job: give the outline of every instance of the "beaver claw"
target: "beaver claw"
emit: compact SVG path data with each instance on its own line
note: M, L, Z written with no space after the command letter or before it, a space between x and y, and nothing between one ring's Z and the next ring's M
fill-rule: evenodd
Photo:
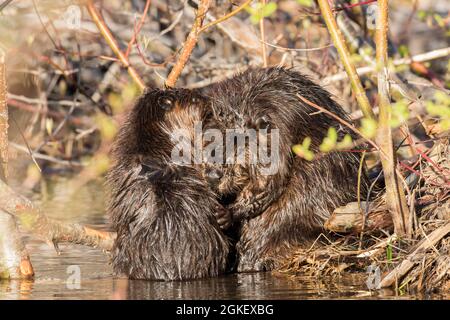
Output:
M217 205L214 214L217 222L222 230L226 230L227 229L231 226L232 222L232 216L230 211L226 208L221 205Z

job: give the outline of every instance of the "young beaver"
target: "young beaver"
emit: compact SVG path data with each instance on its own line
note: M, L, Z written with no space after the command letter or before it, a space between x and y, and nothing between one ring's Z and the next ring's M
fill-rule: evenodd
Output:
M117 230L117 237L112 252L112 262L114 273L134 279L177 280L217 276L225 271L229 249L228 239L222 232L219 225L227 222L227 212L219 203L201 174L193 167L175 164L170 157L175 144L171 139L171 134L178 129L192 131L195 122L206 118L205 100L194 91L180 90L150 90L140 97L117 136L112 152L114 163L107 177L107 183L111 192L108 211L110 212L112 225Z
M271 270L277 267L280 262L291 253L293 248L318 235L323 229L323 223L333 209L356 199L357 180L360 157L358 153L342 152L334 152L324 155L313 161L307 161L293 154L291 147L302 142L306 136L312 139L310 150L319 152L319 146L330 127L336 128L340 140L347 133L356 138L349 129L340 125L338 121L301 101L299 95L347 120L347 116L341 107L333 101L328 92L299 73L285 68L269 68L267 69L251 69L228 80L202 88L201 93L211 101L213 112L220 129L224 132L228 129L240 128L245 129L253 128L272 132L274 128L279 130L279 149L271 152L278 152L277 172L269 176L263 169L267 169L267 164L250 164L208 165L205 170L212 188L231 210L239 230L237 247L238 255L238 271L250 271ZM367 176L362 176L362 193L364 194L368 183ZM275 144L270 135L267 139L269 147ZM245 158L250 158L247 148Z

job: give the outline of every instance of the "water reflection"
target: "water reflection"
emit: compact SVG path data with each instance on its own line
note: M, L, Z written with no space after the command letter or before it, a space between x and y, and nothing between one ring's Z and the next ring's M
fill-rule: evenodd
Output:
M32 281L0 281L0 299L305 299L356 298L360 299L395 298L394 292L388 290L381 292L372 292L366 289L364 275L352 275L330 279L297 278L267 273L232 274L216 278L191 281L163 282L151 281L131 281L124 279L117 279L113 277L108 255L97 249L74 245L60 245L61 255L58 256L54 249L42 242L26 237L27 244L37 277ZM65 180L61 179L48 184L33 196L34 200L40 203L46 213L53 217L71 222L79 222L105 228L107 222L104 212L102 183L92 183L75 192L68 190L70 184ZM73 266L79 267L80 275L80 284L79 289L68 284L72 275ZM418 296L402 296L407 299L416 298Z

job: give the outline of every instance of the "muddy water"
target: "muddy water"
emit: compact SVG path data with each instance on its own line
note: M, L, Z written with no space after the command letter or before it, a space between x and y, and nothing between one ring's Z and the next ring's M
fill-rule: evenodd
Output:
M386 299L399 298L404 299L427 298L407 295L396 297L392 291L372 292L365 287L365 276L348 276L335 279L325 279L319 280L306 277L294 278L266 273L234 274L213 279L179 282L130 281L123 279L116 279L112 276L108 256L100 250L74 245L60 245L60 255L50 246L27 235L26 239L37 277L32 281L0 281L0 299L337 299L341 298L362 299ZM78 190L74 193L68 180L59 179L50 183L44 181L38 187L39 191L28 195L39 203L48 215L69 222L77 222L94 226L98 228L106 228L107 222L104 213L104 199L101 183L92 183Z

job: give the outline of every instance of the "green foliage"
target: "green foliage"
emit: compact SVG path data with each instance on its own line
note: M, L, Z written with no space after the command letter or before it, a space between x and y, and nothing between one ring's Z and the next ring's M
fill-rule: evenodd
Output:
M336 149L340 150L345 149L351 148L353 145L353 141L351 136L349 135L351 134L346 134L342 140L343 141L338 142L336 146Z
M433 17L439 26L439 27L444 28L446 24L446 23L443 17L437 14L434 14Z
M303 6L310 7L314 6L313 5L313 0L297 0L297 4L298 3Z
M400 45L398 49L399 53L401 57L406 57L410 55L409 52L409 48L405 45Z
M259 2L251 6L247 6L245 9L250 15L250 19L253 24L257 24L263 18L271 16L277 9L277 4L274 2L269 2L265 4Z
M435 95L435 101L427 101L425 105L426 105L426 109L428 113L432 116L436 116L440 117L440 124L443 130L447 130L450 129L450 97L446 94L442 92L438 91Z
M100 113L96 115L95 121L97 126L100 132L103 139L107 141L112 141L116 134L118 130L117 125L113 120L113 119L104 114Z
M373 119L369 118L363 118L361 121L361 126L360 130L364 138L370 139L372 138L376 135L377 125L377 121Z
M398 127L409 118L409 114L408 103L407 101L403 99L391 105L391 114L390 125L393 129Z
M350 148L353 144L353 142L352 138L350 134L346 134L343 139L339 142L337 141L338 137L336 129L332 127L331 126L328 130L328 135L323 139L322 143L319 147L320 151L324 152L324 153L333 151L334 150L339 150L346 149Z
M323 140L320 146L319 147L320 151L325 152L329 152L335 149L336 147L337 142L337 138L338 138L336 129L332 127L331 126L328 130L328 134L327 135Z
M393 250L391 241L390 240L386 248L386 256L388 263L392 263L393 255Z
M120 94L113 92L108 95L108 102L112 109L114 114L117 114L123 112L125 107L133 102L133 101L140 93L139 89L134 82L130 82L130 83L124 86Z
M424 21L426 18L428 14L427 12L423 10L419 10L417 13L417 15L419 19L419 20Z
M293 152L299 156L309 161L312 161L314 158L314 153L310 150L309 149L311 142L311 138L309 137L305 137L301 145L294 145L292 148Z

